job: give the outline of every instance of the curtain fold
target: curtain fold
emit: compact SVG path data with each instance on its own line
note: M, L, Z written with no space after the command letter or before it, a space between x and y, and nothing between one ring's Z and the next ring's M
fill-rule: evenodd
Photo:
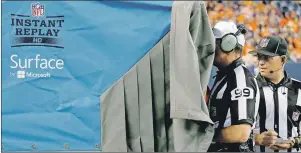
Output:
M214 54L214 44L208 19L201 9L205 9L204 3L200 2L174 2L172 14L172 18L181 21L181 23L171 21L171 31L164 36L152 49L119 80L101 96L101 103L103 143L102 147L103 151L126 152L174 152L179 151L206 152L213 136L213 129L206 105L204 101L203 91L207 86L211 70Z

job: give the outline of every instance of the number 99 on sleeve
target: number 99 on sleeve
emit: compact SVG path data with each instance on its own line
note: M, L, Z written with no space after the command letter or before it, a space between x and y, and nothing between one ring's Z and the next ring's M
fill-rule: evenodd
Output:
M243 87L245 88L236 88L231 91L231 100L234 101L232 100L237 100L241 98L248 99L253 99L254 95L254 91L253 89L248 87Z

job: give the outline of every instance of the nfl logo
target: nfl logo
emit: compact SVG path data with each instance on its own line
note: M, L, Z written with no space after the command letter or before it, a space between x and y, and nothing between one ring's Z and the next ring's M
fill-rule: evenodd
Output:
M260 41L259 46L262 47L266 47L268 44L270 40L271 39L265 38L264 38Z
M297 121L299 118L300 113L298 112L293 112L292 117L293 121Z
M43 5L38 2L37 3L33 3L31 4L32 12L32 16L37 17L45 16L44 15L44 5Z

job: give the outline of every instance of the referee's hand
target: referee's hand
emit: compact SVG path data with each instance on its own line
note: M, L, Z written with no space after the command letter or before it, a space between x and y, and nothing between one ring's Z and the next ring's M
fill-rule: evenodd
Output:
M259 145L269 146L274 144L276 143L278 134L275 131L269 130L267 131L266 131L260 134L258 138Z

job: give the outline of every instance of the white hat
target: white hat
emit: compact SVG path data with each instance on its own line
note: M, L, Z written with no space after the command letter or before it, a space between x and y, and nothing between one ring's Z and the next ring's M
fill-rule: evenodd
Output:
M213 33L216 39L218 38L222 38L225 35L230 33L234 33L234 34L238 31L237 26L234 22L222 21L219 22L215 25L213 29ZM239 34L237 37L238 41L239 44L243 46L244 46L245 42L245 39L243 34Z

